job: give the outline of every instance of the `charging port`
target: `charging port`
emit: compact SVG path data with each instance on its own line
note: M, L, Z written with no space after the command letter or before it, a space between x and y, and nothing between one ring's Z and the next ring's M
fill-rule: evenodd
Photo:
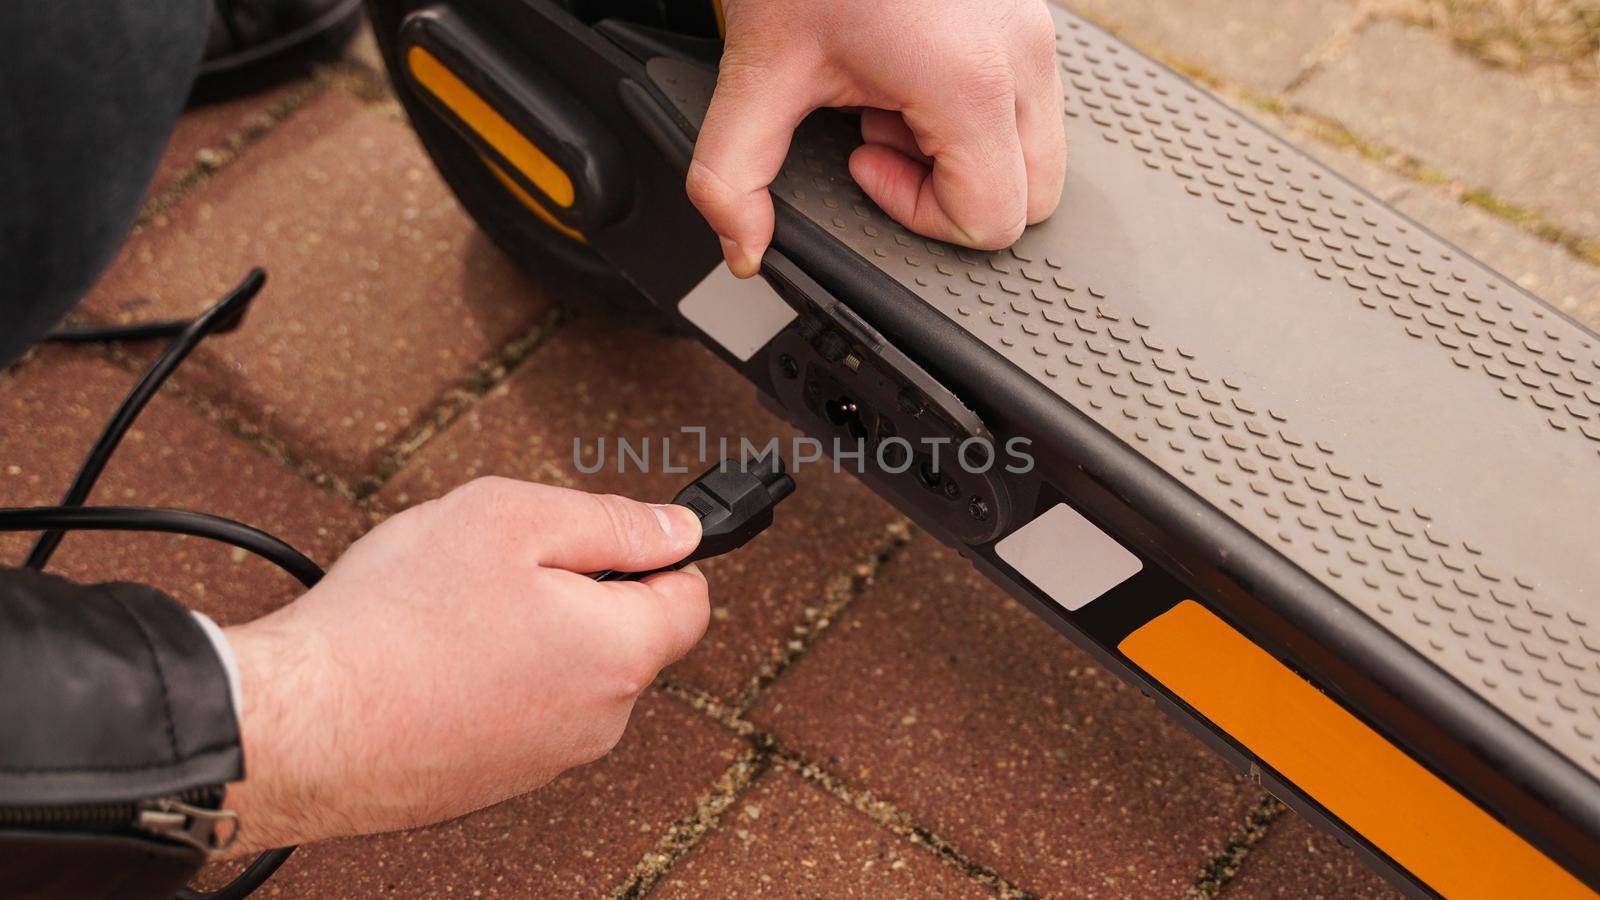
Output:
M773 339L767 351L773 400L791 422L820 441L838 468L849 467L874 486L883 485L900 501L926 515L957 539L972 545L993 539L1007 520L1006 491L989 467L966 469L961 463L986 456L962 445L977 433L962 426L963 416L974 416L954 399L942 405L933 401L941 387L923 380L913 385L882 356L884 346L852 346L839 331L840 342L819 340L820 335L832 334L819 315L803 316Z

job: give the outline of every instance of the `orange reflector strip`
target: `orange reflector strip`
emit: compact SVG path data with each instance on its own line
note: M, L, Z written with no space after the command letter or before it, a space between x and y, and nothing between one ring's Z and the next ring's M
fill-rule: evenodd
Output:
M574 184L562 169L425 48L414 44L407 52L407 63L414 78L457 116L468 127L492 147L513 167L560 207L570 207L575 199Z
M1429 887L1446 897L1594 897L1578 880L1237 631L1195 601L1185 601L1124 638L1118 648L1140 668Z
M724 9L722 0L711 0L719 35L725 37L726 35L726 22Z
M497 178L505 189L513 195L540 219L561 233L581 243L588 243L582 233L562 223L503 170L489 158L479 155L483 162Z

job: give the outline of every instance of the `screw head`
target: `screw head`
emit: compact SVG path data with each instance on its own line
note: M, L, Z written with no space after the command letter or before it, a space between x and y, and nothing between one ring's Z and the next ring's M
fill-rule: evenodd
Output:
M786 379L792 380L798 377L799 371L799 366L792 356L788 354L782 354L779 358L778 363L780 371Z
M959 486L953 481L946 481L943 488L943 492L948 499L953 500L958 499L960 492Z
M973 496L970 501L968 507L969 513L974 520L981 522L987 521L990 517L992 512L989 503L981 497L977 496Z

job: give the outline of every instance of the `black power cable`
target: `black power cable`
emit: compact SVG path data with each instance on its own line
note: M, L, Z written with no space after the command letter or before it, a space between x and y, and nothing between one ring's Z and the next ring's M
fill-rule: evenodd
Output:
M187 324L129 393L91 449L60 505L66 507L81 506L127 431L163 383L204 338L222 326L237 323L250 303L265 284L265 272L255 267L245 277L243 281L208 310ZM51 529L41 535L24 563L25 568L42 569L57 548L64 534L61 530Z
M100 343L119 341L137 341L176 337L191 325L193 320L179 319L175 320L162 320L118 326L62 326L50 332L42 339L47 342L67 344ZM210 334L228 333L237 329L242 319L236 318L213 329Z
M230 519L191 511L142 507L86 507L82 505L131 425L171 374L206 336L235 329L265 281L265 272L254 267L236 287L204 313L192 320L99 329L74 329L55 333L48 339L65 342L91 342L173 336L172 342L130 391L92 447L59 507L0 509L0 531L43 531L24 565L39 570L46 565L66 532L73 530L132 531L171 533L207 538L249 551L279 566L309 588L322 578L323 570L289 544L261 530ZM181 888L177 900L240 900L254 891L288 859L295 847L263 851L244 871L213 893Z
M131 531L165 533L202 537L246 550L277 565L309 588L322 578L323 570L291 545L268 533L237 521L209 514L185 510L145 507L53 507L0 508L0 532L33 531L43 529L98 531Z
M104 327L62 326L50 332L42 339L46 342L70 344L85 343L99 343L115 341L130 341L176 337L190 324L190 320L161 320L124 326Z

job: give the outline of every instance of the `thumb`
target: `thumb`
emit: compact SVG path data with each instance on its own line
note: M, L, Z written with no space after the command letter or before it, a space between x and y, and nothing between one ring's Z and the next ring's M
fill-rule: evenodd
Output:
M815 83L808 66L743 52L732 42L724 56L715 91L699 135L686 180L687 195L719 237L731 271L742 279L757 274L762 256L774 235L774 208L768 188L777 175L788 152L795 128L818 104Z
M672 504L647 504L615 495L602 495L535 485L538 489L528 517L536 535L534 552L539 565L581 573L610 569L627 572L649 571L679 562L697 547L701 536L699 518L689 509Z

